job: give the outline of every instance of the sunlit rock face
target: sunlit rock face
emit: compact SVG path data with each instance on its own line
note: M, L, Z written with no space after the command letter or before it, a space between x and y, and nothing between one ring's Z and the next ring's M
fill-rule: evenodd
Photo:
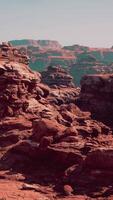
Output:
M19 52L9 44L5 43L3 43L0 47L0 53L1 51L0 58L0 106L1 110L0 115L2 117L9 115L7 116L14 116L30 109L31 105L31 101L35 101L36 99L41 98L41 94L40 96L41 91L39 91L38 82L39 84L41 76L40 74L36 72L32 72L28 66L28 59L27 55L25 55L19 54Z

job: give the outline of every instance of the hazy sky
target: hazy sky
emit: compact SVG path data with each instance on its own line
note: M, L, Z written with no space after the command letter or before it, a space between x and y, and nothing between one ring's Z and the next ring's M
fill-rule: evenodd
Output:
M20 39L24 38L33 39L49 39L58 40L61 44L66 45L76 44L87 45L96 47L111 47L113 44L113 0L0 0L0 41L5 41L15 39Z

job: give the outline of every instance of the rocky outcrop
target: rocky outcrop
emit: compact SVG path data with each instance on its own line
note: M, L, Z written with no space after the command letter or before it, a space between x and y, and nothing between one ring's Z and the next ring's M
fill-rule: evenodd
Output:
M75 87L74 82L73 84L73 79L68 72L60 67L56 66L49 66L47 70L42 72L41 74L42 76L42 81L43 83L48 85L51 89L50 88L50 93L48 97L48 99L51 104L62 105L62 104L75 103L76 100L79 94L80 90L80 88Z
M43 85L44 84L39 84L40 82L41 76L40 74L36 72L32 72L28 66L27 67L26 63L16 60L18 54L15 55L14 50L10 45L11 44L4 44L4 42L1 46L1 52L0 73L0 106L1 110L0 115L1 118L8 116L13 117L23 113L35 113L39 104L38 100L42 100L40 98L47 97L49 93L49 89L48 87ZM7 53L6 54L5 59L3 52ZM19 58L23 58L20 53ZM12 60L11 54L13 55L13 59Z
M18 63L22 63L28 65L29 63L29 58L25 53L25 52L23 53L14 47L9 43L3 42L0 46L0 58L1 60L5 60L7 63L11 61L17 62Z
M112 129L103 123L92 118L87 105L91 106L92 100L94 97L96 102L91 108L94 106L96 111L98 102L103 110L103 105L108 109L108 105L111 100L112 92L112 76L96 76L84 79L82 83L82 89L79 97L80 90L73 86L71 77L63 70L57 67L49 67L50 72L43 72L47 75L42 75L49 82L48 86L41 82L41 75L38 73L31 71L26 63L15 60L17 56L14 56L12 61L10 54L13 50L10 44L5 44L8 49L6 58L1 52L0 63L0 146L0 172L8 169L9 174L22 173L26 182L39 184L39 188L43 185L51 188L52 192L47 192L47 195L53 194L56 199L57 194L54 189L62 194L72 196L77 194L81 195L85 194L86 196L95 197L103 196L113 194L112 185L113 175L112 171L113 163L113 142ZM86 111L82 111L76 104L78 98L79 105L86 106ZM89 103L85 104L83 100L90 97ZM102 105L102 99L105 94L104 103ZM1 51L2 53L4 44L1 45ZM50 75L54 75L51 80ZM33 188L31 185L27 188Z
M50 92L49 96L47 98L51 104L57 105L60 106L60 105L74 103L74 105L78 97L80 92L80 88L67 88L69 87L65 88L60 88L60 87L55 89L53 87L50 91Z
M49 66L47 70L41 73L42 75L42 82L50 86L51 87L57 88L58 87L74 87L73 79L65 70L60 67L56 66Z
M70 181L70 184L77 187L76 189L84 191L84 193L93 198L98 199L100 196L102 200L105 198L112 199L113 189L112 183L113 177L112 168L113 162L112 153L113 149L109 147L108 148L102 147L101 148L97 148L97 149L89 153L86 158L82 163L81 165L74 165L66 170L65 172L65 176L64 177L65 181L68 180L68 184ZM83 194L82 191L81 194ZM105 161L106 159L106 163Z
M91 112L93 117L94 117L97 119L104 121L104 122L112 125L113 111L113 105L112 101L113 93L113 75L111 74L106 74L102 75L90 75L84 76L81 82L81 90L80 97L78 101L79 106L83 109Z

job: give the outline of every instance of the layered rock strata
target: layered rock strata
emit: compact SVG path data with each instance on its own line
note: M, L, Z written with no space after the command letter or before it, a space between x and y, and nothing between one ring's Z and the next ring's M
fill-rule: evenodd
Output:
M57 83L57 87L53 89L41 82L41 75L31 71L26 63L17 62L14 57L13 61L9 55L7 60L1 53L0 64L0 117L0 171L8 170L10 175L17 172L22 174L25 178L23 182L34 183L38 184L38 190L40 189L42 184L45 188L49 187L49 192L46 191L48 196L53 195L52 198L60 199L62 198L57 198L57 192L66 195L75 195L74 198L79 195L84 199L88 198L109 197L113 195L113 175L112 171L113 163L113 133L111 128L98 120L99 121L92 119L91 114L87 106L87 112L83 112L76 104L76 98L78 98L80 106L88 105L84 103L85 99L89 98L89 108L91 104L96 107L97 101L104 109L103 105L108 109L108 105L112 95L112 76L93 76L88 78L84 78L82 84L82 89L80 95L80 100L78 97L79 94L76 87L72 87L71 82L65 80L64 76L57 79L55 76L55 81L48 84L53 87L53 83ZM63 70L59 71L57 67L58 73L65 74ZM102 104L102 98L105 94L104 104ZM62 99L62 102L59 103L57 98ZM34 186L26 186L26 187L31 189ZM92 101L95 96L95 105ZM7 48L12 48L8 43ZM97 94L101 94L99 99ZM112 102L110 105L112 111ZM58 95L56 99L55 93ZM68 86L70 90L68 91ZM68 95L70 91L70 96ZM73 100L71 99L73 95Z
M55 66L49 66L47 70L41 73L42 75L42 82L50 86L51 87L55 88L60 87L74 87L74 84L72 80L73 80L72 76L67 73L69 72L67 72L63 69L61 67Z

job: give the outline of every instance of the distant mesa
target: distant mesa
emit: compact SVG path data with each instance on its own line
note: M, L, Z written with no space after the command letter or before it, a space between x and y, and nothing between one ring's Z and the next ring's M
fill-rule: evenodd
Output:
M18 46L16 47L20 46L18 47L22 46L26 47L30 46L39 47L39 49L61 49L62 47L58 42L53 40L54 41L50 40L32 40L25 39L21 40L16 40L8 41L14 46Z
M51 65L56 66L61 66L61 67L66 69L69 71L73 78L74 83L79 86L80 85L80 81L83 76L89 74L93 74L97 73L98 74L103 73L101 74L108 73L113 73L113 48L91 48L89 47L76 44L70 46L66 46L62 47L59 43L59 42L52 40L34 40L24 39L22 40L14 40L10 41L10 42L14 48L15 47L20 50L23 54L23 52L29 56L30 60L30 66L32 70L38 71L40 72L45 71L46 68Z

